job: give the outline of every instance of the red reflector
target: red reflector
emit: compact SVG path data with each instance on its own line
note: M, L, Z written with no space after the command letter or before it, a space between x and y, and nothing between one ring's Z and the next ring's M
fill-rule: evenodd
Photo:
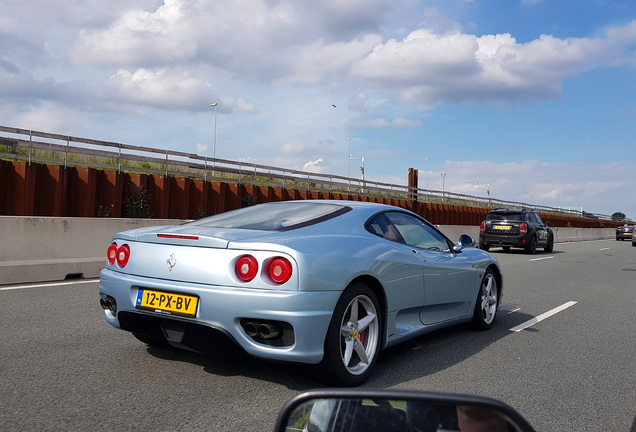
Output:
M162 238L181 239L193 240L197 240L200 238L197 236L175 235L159 234L158 235L157 233L157 237Z
M119 266L121 267L125 267L130 257L130 249L128 245L124 244L118 248L117 253L116 259Z
M116 243L112 243L109 247L107 251L107 256L108 260L111 265L115 263L117 254L117 247Z
M292 272L292 267L290 262L286 258L278 257L271 260L268 265L268 271L269 275L273 281L277 283L282 284L286 282L291 278Z
M258 262L253 256L249 255L242 255L237 261L235 266L235 270L237 277L246 282L248 282L254 279L258 272Z

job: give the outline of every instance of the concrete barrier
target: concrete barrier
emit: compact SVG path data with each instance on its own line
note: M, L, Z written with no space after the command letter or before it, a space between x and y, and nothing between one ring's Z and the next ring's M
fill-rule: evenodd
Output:
M100 218L28 217L0 216L0 239L3 246L0 250L0 285L61 280L69 276L76 276L88 278L98 277L100 270L106 266L106 251L115 233L130 229L152 226L182 224L185 220L171 219L134 219ZM610 239L615 238L615 229L611 228L553 228L556 243L591 240ZM468 234L479 240L479 226L443 225L439 229L452 240L456 242L461 234Z
M0 216L0 236L2 247L0 251L0 285L57 280L62 280L71 275L89 278L98 277L100 272L106 265L106 251L115 233L125 230L150 226L182 224L184 220L93 218L32 217Z

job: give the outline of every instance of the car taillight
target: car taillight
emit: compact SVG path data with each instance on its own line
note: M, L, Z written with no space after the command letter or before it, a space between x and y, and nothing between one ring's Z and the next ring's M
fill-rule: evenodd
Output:
M235 270L237 277L246 282L253 280L257 274L258 270L258 262L253 256L249 255L242 255L237 261L235 266Z
M481 225L480 226L480 231L485 231L485 221L482 221Z
M116 259L119 266L121 267L125 267L129 260L130 256L130 249L128 245L124 244L117 249Z
M273 281L277 283L282 284L286 282L291 278L292 272L292 265L286 258L278 257L271 260L268 265L268 271L269 275Z
M111 265L115 263L117 255L117 247L116 243L112 243L109 247L107 251L107 255L108 261Z
M520 226L520 232L523 233L527 233L527 227L526 223L521 223Z

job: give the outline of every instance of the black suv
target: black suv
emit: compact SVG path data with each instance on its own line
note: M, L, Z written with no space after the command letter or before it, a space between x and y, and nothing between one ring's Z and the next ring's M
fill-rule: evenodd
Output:
M513 247L524 248L528 254L532 254L536 252L537 247L543 247L546 252L552 252L554 243L554 236L548 222L543 222L537 213L528 209L494 209L488 215L485 221L480 224L479 248L487 251L492 246L500 246L506 251Z

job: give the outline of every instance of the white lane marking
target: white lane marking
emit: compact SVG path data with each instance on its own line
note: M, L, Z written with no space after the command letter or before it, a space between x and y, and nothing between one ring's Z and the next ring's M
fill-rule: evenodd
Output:
M520 310L522 308L518 308L511 310L507 313L510 314L511 314L515 312Z
M525 322L508 330L515 332L519 332L543 320L576 304L576 301L571 301L540 315Z
M99 279L93 279L89 280L84 280L68 282L56 283L48 284L28 285L16 286L4 287L0 287L0 291L9 290L14 290L31 288L50 287L70 285L77 284L90 283L94 283L99 281Z
M555 243L555 244L564 245L577 244L584 243L603 242L609 241L613 241L613 239L601 239L599 240L589 240L571 241L567 241Z
M532 259L529 259L529 261L536 261L550 259L554 258L554 256L550 256L548 257L544 257Z
M608 250L611 248L609 247L605 248L602 248L598 250L600 251Z

